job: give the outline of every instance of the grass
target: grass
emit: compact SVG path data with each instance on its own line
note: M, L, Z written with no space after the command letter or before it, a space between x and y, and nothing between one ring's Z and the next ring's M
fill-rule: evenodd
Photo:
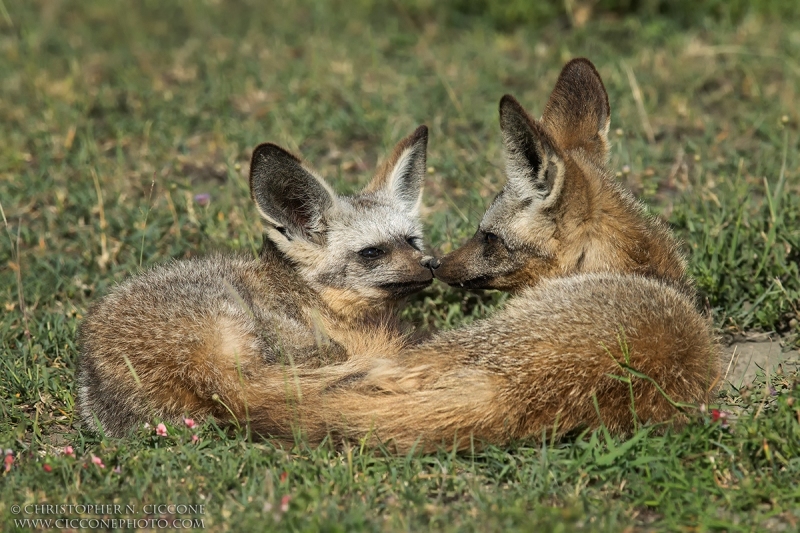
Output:
M580 55L591 57L605 80L612 106L612 164L622 180L672 224L685 240L692 270L723 336L754 329L779 332L792 344L800 338L800 156L799 143L800 30L776 18L706 19L694 27L655 16L634 18L598 16L571 30L558 18L544 25L518 23L511 29L479 16L447 18L395 4L274 2L271 6L212 2L142 2L123 11L112 2L0 2L0 196L4 220L0 254L0 448L14 450L15 460L0 482L0 521L4 530L17 528L13 519L79 517L79 513L13 515L13 504L136 504L133 515L108 518L145 518L144 504L204 504L203 527L215 531L273 528L292 530L589 530L793 530L800 521L800 410L797 372L774 376L752 388L726 389L719 400L732 415L727 429L707 413L683 430L645 428L625 442L599 432L564 443L522 444L469 456L390 457L357 449L282 449L213 427L169 428L167 438L146 432L122 442L83 432L73 418L76 328L91 302L141 267L217 249L257 251L262 227L248 198L246 174L250 149L271 139L301 154L344 192L364 184L377 160L420 122L432 128L425 205L428 242L445 253L473 232L486 204L503 182L496 103L508 91L538 115L565 59ZM436 285L412 301L406 317L430 328L452 327L488 314L505 299L502 295L462 293ZM60 453L66 444L74 447L76 458ZM194 198L209 193L207 206Z

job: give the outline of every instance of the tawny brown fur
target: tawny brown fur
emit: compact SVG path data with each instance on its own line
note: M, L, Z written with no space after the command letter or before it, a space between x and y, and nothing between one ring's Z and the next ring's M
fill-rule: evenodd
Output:
M355 441L370 437L387 443L402 454L414 448L427 451L440 447L466 449L488 443L503 445L515 440L563 435L584 428L597 428L602 421L613 434L629 434L638 422L666 422L680 413L671 402L705 402L718 377L718 353L707 323L682 293L654 279L617 274L584 274L547 280L521 294L496 316L466 328L437 335L434 339L416 347L400 348L402 354L379 362L363 360L362 377L355 370L353 383L320 391L310 374L305 398L292 419L311 442L318 442L329 433ZM265 434L286 435L287 426L260 417L261 410L253 410L253 428ZM347 365L337 365L341 372L357 363L351 359ZM638 376L645 373L653 382Z
M685 262L669 229L652 216L614 181L607 168L608 100L598 73L586 59L567 63L540 121L533 120L511 96L501 100L501 123L507 155L508 183L484 216L476 236L460 249L444 257L434 274L454 286L509 289L516 295L496 316L465 328L442 333L415 347L373 345L344 363L313 369L296 369L285 378L293 380L291 418L278 420L272 410L255 407L250 413L251 426L260 434L287 437L299 429L313 444L332 434L336 439L382 441L400 452L448 447L459 449L567 433L604 424L613 434L628 434L640 423L684 419L674 404L707 402L720 376L718 345L708 322L695 308L693 287L686 275ZM252 393L253 406L275 391L277 387L264 383Z
M402 345L403 337L395 326L393 308L398 299L431 283L432 273L423 260L418 205L425 168L427 130L423 127L401 142L364 191L352 197L338 197L296 157L273 145L261 145L255 150L251 170L251 191L267 223L267 235L260 259L218 254L159 266L123 282L92 307L80 330L81 357L78 373L78 410L86 425L120 437L140 423L161 419L176 422L184 416L246 419L251 401L276 418L289 419L283 392L271 407L257 391L272 378L284 386L284 369L299 367L309 369L346 361L350 352L365 357L379 346L382 355L389 346ZM361 256L360 248L381 248L382 254L372 259Z

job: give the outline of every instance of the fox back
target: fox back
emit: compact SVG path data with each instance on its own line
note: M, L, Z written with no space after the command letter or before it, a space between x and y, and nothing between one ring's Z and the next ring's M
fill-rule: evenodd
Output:
M253 153L250 174L251 194L266 224L265 246L258 259L220 254L158 266L121 283L91 308L80 329L81 358L78 371L79 413L88 426L118 437L142 422L158 418L176 421L182 416L247 417L250 386L266 374L280 375L280 367L314 367L346 360L352 350L362 353L402 345L402 336L393 327L393 309L397 301L431 283L432 275L423 255L419 209L428 131L423 125L401 142L364 190L353 196L341 196L299 159L274 144L261 144Z

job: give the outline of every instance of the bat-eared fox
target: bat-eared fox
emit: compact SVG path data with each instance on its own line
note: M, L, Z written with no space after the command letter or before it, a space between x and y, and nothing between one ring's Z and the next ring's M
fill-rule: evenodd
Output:
M426 166L427 128L422 126L401 142L364 190L354 196L340 196L300 160L275 144L262 144L253 151L250 173L251 195L266 224L265 244L259 258L220 254L158 266L121 283L91 308L80 329L81 356L78 372L78 409L85 423L92 429L100 425L107 436L121 436L140 423L158 418L177 422L183 416L247 417L247 392L269 373L282 383L281 367L314 367L343 361L350 352L362 354L404 341L395 326L393 309L398 300L431 284L433 277L423 247L419 209Z

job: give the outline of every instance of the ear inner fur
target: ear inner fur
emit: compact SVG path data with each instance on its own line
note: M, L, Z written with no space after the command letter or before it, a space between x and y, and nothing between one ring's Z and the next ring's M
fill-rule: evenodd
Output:
M391 154L381 165L370 182L364 189L363 193L376 193L383 190L398 200L409 212L417 209L421 198L423 181L426 170L426 154L428 135L428 127L422 124L410 135L398 143Z
M260 145L255 149L251 160L250 179L251 195L258 209L266 221L277 228L283 228L291 234L298 234L306 237L323 232L325 213L336 205L336 196L327 183L305 167L300 159L274 144L266 143Z
M505 94L500 103L500 121L504 144L508 185L521 200L533 197L541 201L558 195L563 175L561 157L547 133L525 110L513 96Z

